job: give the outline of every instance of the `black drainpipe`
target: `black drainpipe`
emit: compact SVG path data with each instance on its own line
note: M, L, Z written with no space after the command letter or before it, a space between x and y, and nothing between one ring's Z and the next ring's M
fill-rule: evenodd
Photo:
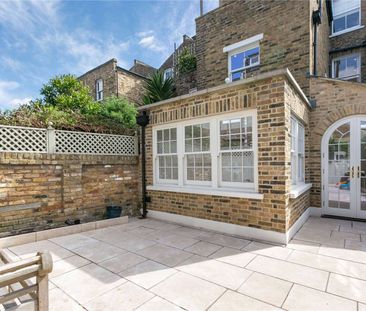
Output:
M312 15L313 29L313 75L316 76L317 76L317 51L318 37L317 33L318 29L318 25L321 24L322 8L322 0L319 0L319 5L318 10L314 11L313 11Z
M145 129L146 127L149 123L149 116L148 116L146 111L144 111L139 115L137 116L136 121L139 126L141 126L141 167L142 189L142 213L141 218L145 218L147 213L146 204L148 202L146 194L146 158L145 137Z

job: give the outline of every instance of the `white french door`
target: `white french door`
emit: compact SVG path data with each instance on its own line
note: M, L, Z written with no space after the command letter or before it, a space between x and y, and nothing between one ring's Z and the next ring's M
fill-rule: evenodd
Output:
M323 138L322 145L322 178L322 194L323 214L355 218L366 218L366 117L361 117L357 116L341 120L337 122L329 128Z

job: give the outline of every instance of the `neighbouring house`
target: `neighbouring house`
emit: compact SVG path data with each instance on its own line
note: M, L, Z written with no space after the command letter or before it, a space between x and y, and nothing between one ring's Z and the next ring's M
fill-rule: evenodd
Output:
M366 0L351 0L267 1L222 0L218 8L196 19L196 35L192 41L197 62L194 85L177 90L181 96L138 108L149 116L150 122L146 127L146 168L147 196L145 200L150 216L264 240L286 243L311 214L366 219L366 27ZM174 53L163 65L164 70L172 68L178 89L182 78L175 70Z
M94 68L79 77L80 80L89 87L95 100L100 101L109 96L122 96L126 98L137 105L142 105L142 99L144 92L144 84L150 75L155 69L152 67L139 61L135 60L134 65L130 70L128 70L118 66L116 59L111 59L105 63Z

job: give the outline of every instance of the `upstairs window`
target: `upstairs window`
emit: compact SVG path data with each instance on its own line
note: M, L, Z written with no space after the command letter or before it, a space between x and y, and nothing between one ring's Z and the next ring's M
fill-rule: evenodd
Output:
M103 100L103 81L102 79L98 79L96 82L96 100L99 101Z
M359 82L361 81L361 68L360 57L359 53L354 55L350 55L338 58L333 60L333 72L333 78L345 80L347 80Z
M334 34L338 34L350 31L360 26L361 22L360 5L360 0L332 0L333 13L332 32Z
M172 68L168 68L164 70L164 75L163 73L164 77L164 80L166 80L173 77L173 70Z
M252 72L254 68L260 65L260 48L259 43L263 38L263 34L260 34L244 40L224 47L223 51L228 53L228 78L231 82L240 80L246 78L250 72Z
M291 172L292 184L295 185L301 184L305 182L305 130L303 126L296 118L292 118L291 121Z
M246 78L247 69L260 65L260 50L258 45L256 47L235 52L229 54L230 60L229 59L230 67L230 75L231 81L235 81Z

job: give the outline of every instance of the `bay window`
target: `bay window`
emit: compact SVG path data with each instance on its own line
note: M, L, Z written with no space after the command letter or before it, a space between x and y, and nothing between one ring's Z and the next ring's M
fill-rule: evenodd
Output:
M339 34L353 30L359 28L361 23L361 12L360 8L361 4L360 0L332 0L333 19L332 26L332 34Z
M177 123L168 127L158 126L153 129L154 179L154 185L165 185L189 190L206 189L212 191L238 191L244 193L257 191L257 145L256 110L232 113Z

